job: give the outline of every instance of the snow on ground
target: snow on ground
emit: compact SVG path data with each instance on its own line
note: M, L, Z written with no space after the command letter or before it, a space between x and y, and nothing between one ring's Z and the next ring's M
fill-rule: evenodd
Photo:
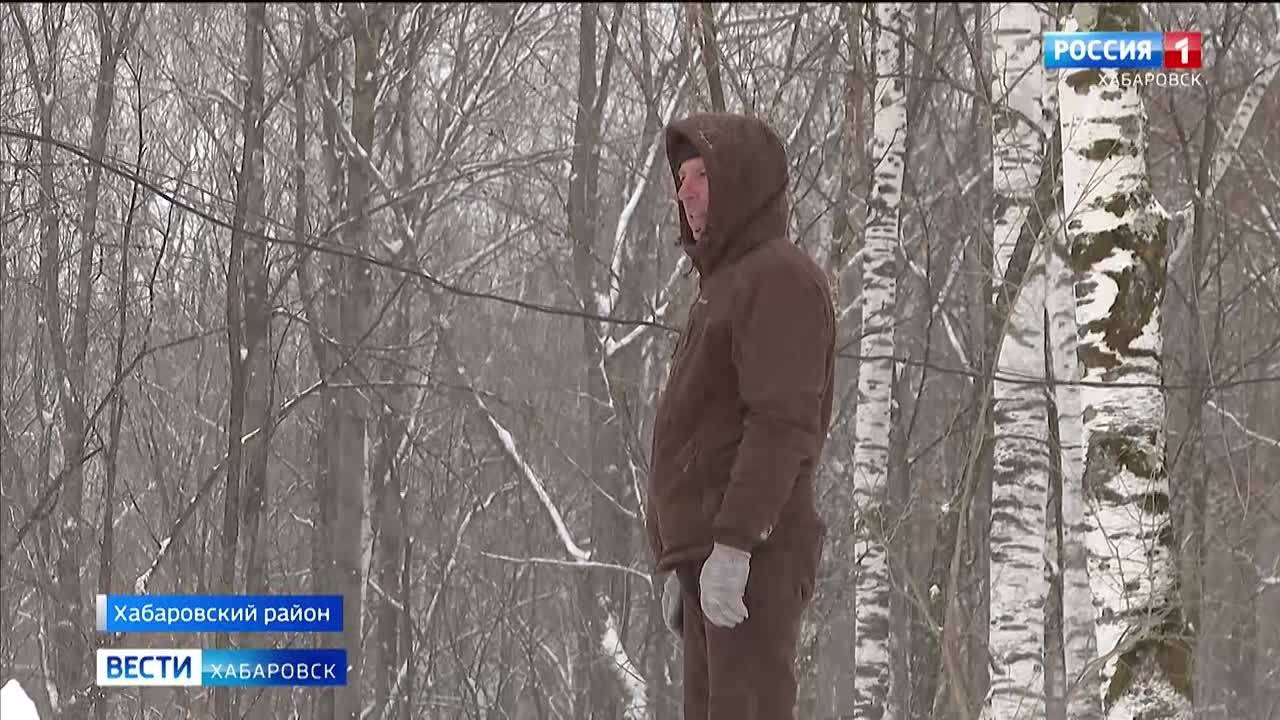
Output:
M11 678L0 690L0 717L4 720L39 720L37 709L34 703L25 692L18 681Z

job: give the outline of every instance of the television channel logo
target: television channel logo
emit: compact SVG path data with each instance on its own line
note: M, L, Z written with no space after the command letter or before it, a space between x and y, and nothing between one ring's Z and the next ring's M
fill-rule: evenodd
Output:
M1043 44L1045 69L1129 69L1178 71L1202 69L1202 35L1198 32L1046 32Z
M286 686L341 686L347 684L347 658L345 648L303 649L242 648L232 649L164 648L99 648L96 653L96 684L100 686L197 686L269 687Z
M202 682L202 652L198 649L99 649L96 654L96 683L100 686L200 686Z

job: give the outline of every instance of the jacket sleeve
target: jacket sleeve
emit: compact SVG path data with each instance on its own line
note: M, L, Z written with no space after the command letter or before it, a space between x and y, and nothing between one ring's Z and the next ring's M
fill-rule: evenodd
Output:
M715 541L749 551L768 538L800 474L815 467L823 440L822 407L829 376L830 349L834 339L834 314L827 293L815 280L799 273L771 274L754 282L732 324L732 350L742 400L746 408L744 428L728 486L712 528Z

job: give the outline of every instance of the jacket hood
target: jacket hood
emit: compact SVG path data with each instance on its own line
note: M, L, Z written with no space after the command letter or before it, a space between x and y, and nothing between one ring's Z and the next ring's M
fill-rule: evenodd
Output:
M741 255L764 241L785 235L789 208L786 193L789 182L787 161L782 141L766 123L754 117L725 113L703 113L668 124L665 133L666 151L674 182L678 185L680 146L687 142L703 158L708 177L709 201L706 226L701 240L695 243L683 207L677 202L680 225L680 244L702 276L708 275L718 266Z

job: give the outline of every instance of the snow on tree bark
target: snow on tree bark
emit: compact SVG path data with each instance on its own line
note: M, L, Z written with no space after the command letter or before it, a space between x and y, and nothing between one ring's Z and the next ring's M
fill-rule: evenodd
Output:
M896 252L900 238L900 209L905 163L906 106L904 74L906 37L911 29L911 11L906 3L886 3L875 6L879 31L876 47L877 82L871 157L876 162L865 230L863 286L864 310L860 355L865 359L860 362L854 448L854 494L857 507L855 556L861 560L856 582L855 717L876 720L890 720L893 714L885 709L893 682L906 680L890 677L889 627L889 581L884 539L888 531L884 516L892 406L892 392L897 262Z
M1137 87L1120 85L1128 71L1077 69L1061 73L1059 89L1063 148L1064 201L1076 280L1076 319L1080 329L1079 356L1085 385L1081 392L1084 426L1086 496L1098 523L1088 535L1089 576L1099 614L1096 628L1099 654L1104 658L1100 690L1108 719L1189 718L1187 647L1183 641L1169 510L1169 486L1164 464L1164 399L1161 389L1160 301L1164 292L1168 215L1154 199L1146 164L1146 114ZM1078 4L1064 30L1137 30L1138 6L1119 4Z
M1043 73L1040 57L1041 13L1030 4L1005 4L994 15L993 131L994 255L996 278L1004 277L1011 300L996 364L998 376L1023 378L1026 382L993 382L994 460L991 533L990 649L992 665L991 682L983 712L985 718L1043 717L1046 712L1044 666L1045 651L1044 628L1048 585L1044 572L1044 551L1049 473L1047 398L1044 385L1034 382L1045 378L1043 313L1045 292L1043 253L1034 250L1020 285L1007 272L1029 214L1035 211L1035 193L1042 167Z
M1094 720L1101 717L1101 705L1088 669L1096 656L1095 612L1089 580L1086 539L1093 530L1092 518L1087 514L1084 501L1083 469L1084 465L1083 422L1079 381L1081 377L1077 354L1077 327L1075 313L1074 276L1070 268L1070 242L1063 228L1061 183L1056 181L1052 213L1046 219L1045 237L1047 242L1045 307L1052 361L1050 370L1058 425L1058 450L1062 481L1060 513L1062 532L1060 551L1050 556L1061 561L1063 646L1066 681L1066 717L1072 720ZM1047 69L1044 86L1046 119L1050 128L1058 125L1058 71ZM1047 152L1054 163L1061 163L1060 132Z
M1092 690L1089 667L1097 654L1094 601L1089 580L1087 539L1097 528L1085 505L1083 475L1084 470L1083 419L1079 384L1081 377L1077 356L1077 340L1074 298L1074 277L1069 268L1069 248L1060 222L1053 222L1052 240L1054 247L1048 259L1046 305L1053 358L1053 378L1062 384L1054 386L1059 432L1059 449L1063 480L1061 507L1063 535L1061 553L1063 636L1067 685L1067 717L1073 720L1091 720L1102 716L1099 698Z

